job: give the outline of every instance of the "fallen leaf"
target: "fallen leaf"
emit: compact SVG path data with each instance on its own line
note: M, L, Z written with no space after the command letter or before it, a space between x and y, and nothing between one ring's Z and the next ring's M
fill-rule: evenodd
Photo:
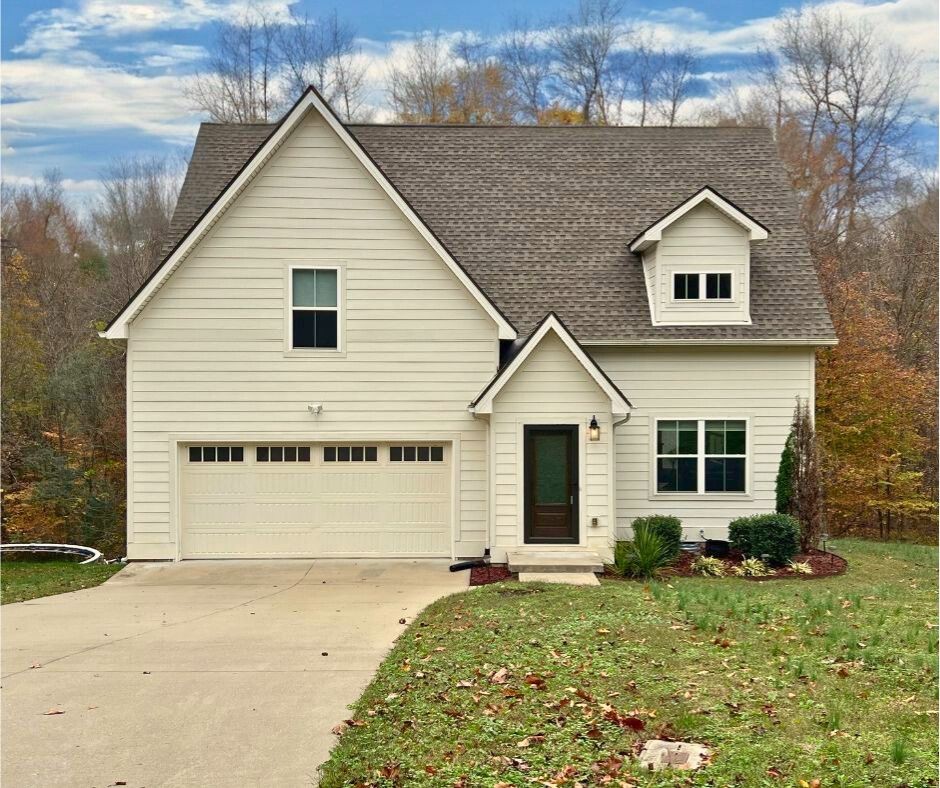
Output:
M489 682L496 684L505 684L510 675L508 670L505 668L500 668L489 677Z
M527 748L534 744L539 744L545 741L545 734L534 734L524 738L524 739L517 743L517 747L522 748Z
M330 732L334 735L340 736L348 729L348 725L344 722L340 722L333 726Z
M47 716L64 714L66 712L63 710L54 708L44 713L44 716Z

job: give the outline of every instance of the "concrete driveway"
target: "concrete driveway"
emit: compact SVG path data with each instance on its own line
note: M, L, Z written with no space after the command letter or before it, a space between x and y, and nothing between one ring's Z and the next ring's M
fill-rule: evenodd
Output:
M2 607L2 782L4 787L65 786L84 788L112 786L314 786L318 769L335 741L330 728L348 715L347 706L359 696L397 636L420 610L435 599L466 588L469 573L449 573L445 561L282 560L132 564L101 587Z

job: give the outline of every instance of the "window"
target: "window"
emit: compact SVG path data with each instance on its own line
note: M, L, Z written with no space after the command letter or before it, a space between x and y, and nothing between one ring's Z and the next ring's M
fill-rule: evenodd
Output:
M658 420L656 439L656 492L663 493L741 493L746 492L747 424L745 420Z
M339 282L339 270L335 268L291 268L291 347L297 349L339 349L339 308L338 304Z
M703 291L705 300L732 300L732 273L674 273L673 296L675 300L702 300ZM705 281L703 289L701 280L704 276Z
M443 446L391 446L389 449L389 458L391 462L443 462L444 456L444 450Z
M704 276L706 276L706 299L731 299L731 273L709 273Z
M188 450L188 456L189 462L244 462L244 447L240 446L190 446Z
M323 458L324 462L377 462L377 446L323 446Z
M695 300L699 299L699 274L677 273L674 276L674 298L678 300Z
M309 446L258 446L256 449L256 462L310 462L311 458L311 450Z

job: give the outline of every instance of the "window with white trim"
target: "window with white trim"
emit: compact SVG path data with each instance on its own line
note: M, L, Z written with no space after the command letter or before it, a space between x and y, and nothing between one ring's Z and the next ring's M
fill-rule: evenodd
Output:
M323 458L324 462L378 462L378 446L323 446Z
M728 272L722 273L673 273L673 300L723 300L727 301L732 299L732 274Z
M320 268L294 267L290 269L291 282L290 291L291 309L290 346L294 349L328 349L335 350L339 348L340 313L339 300L339 268Z
M662 420L656 421L656 493L746 493L747 433L747 422L743 420L713 419L683 420Z
M256 446L256 462L311 462L311 451L310 446Z

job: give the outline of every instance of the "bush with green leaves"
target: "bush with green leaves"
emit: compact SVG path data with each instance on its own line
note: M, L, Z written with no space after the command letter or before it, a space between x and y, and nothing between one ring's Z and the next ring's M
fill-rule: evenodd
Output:
M789 569L795 574L808 575L814 574L814 571L809 562L800 562L790 561L788 565Z
M793 481L796 459L793 446L794 440L793 431L787 437L781 456L775 485L776 499L776 512L784 514L792 514Z
M724 561L718 558L701 555L694 559L691 565L692 571L703 576L714 577L724 577L727 571L727 566Z
M681 548L682 530L681 520L675 516L657 514L638 518L632 522L632 527L635 533L638 526L648 527L661 538L667 549L671 558L675 558L679 556Z
M790 515L774 513L738 518L729 524L729 540L732 547L742 553L745 557L760 558L766 557L766 561L772 566L785 566L798 551L800 546L800 528L799 521Z
M743 577L760 577L772 575L776 573L771 569L761 560L757 558L746 558L741 564L735 565L733 571L735 575Z
M615 546L614 557L614 569L623 576L640 579L651 579L657 576L662 569L674 560L669 547L660 535L649 524L637 521L633 527L634 533L632 541L618 541Z

